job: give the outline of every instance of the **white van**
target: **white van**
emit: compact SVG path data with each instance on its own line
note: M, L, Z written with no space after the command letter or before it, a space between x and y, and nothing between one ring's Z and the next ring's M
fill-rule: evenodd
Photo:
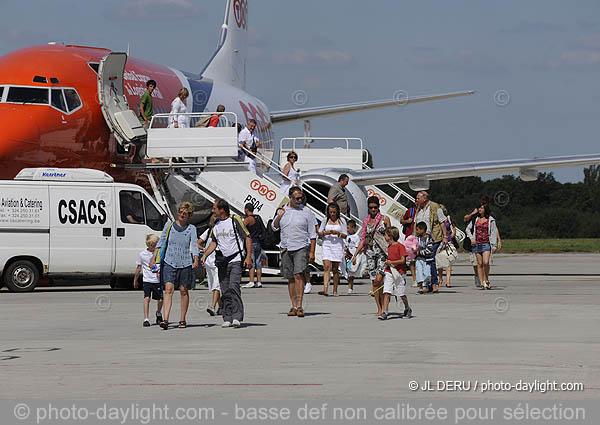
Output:
M14 180L0 180L0 231L2 238L0 249L0 271L3 283L12 291L19 292L33 291L41 277L112 277L112 285L118 277L132 276L139 252L145 248L145 236L151 233L160 235L167 217L162 208L142 187L133 184L115 183L111 176L101 171L89 169L64 169L28 168L21 171Z

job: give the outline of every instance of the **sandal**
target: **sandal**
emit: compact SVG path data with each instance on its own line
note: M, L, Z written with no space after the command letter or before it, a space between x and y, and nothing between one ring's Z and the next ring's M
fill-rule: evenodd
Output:
M451 284L447 284L445 285L447 288L451 288L453 286Z
M489 281L487 281L486 284L486 289L490 290L492 289L491 285Z
M485 290L485 286L483 285L482 284L479 288L479 290Z
M338 297L340 295L337 293L333 293L334 298L335 297Z
M183 329L181 328L186 328L187 325L186 321L179 321L179 323L178 328Z
M160 322L159 325L163 330L167 330L168 328L168 326L169 322L165 320L164 320Z

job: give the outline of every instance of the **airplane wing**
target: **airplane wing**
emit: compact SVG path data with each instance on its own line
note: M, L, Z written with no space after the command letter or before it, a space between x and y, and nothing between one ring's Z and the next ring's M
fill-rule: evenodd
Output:
M434 100L438 100L469 95L475 93L472 91L458 92L423 96L409 97L402 92L393 99L389 100L368 101L337 105L310 108L306 108L271 112L271 120L273 124L305 120L313 118L331 116L350 112L394 106L403 106L407 104Z
M451 178L507 173L519 173L522 180L529 181L537 179L537 172L541 169L559 168L600 164L600 154L562 156L554 157L477 162L404 167L357 170L344 170L350 177L352 181L360 185L365 185L408 182L412 190L426 190L429 186L429 181Z

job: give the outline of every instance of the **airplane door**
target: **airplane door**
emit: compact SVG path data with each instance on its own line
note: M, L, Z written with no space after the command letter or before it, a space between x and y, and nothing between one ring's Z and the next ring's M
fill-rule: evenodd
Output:
M101 109L106 122L111 131L119 143L126 149L132 143L143 143L146 139L146 132L134 112L130 109L124 94L123 76L127 57L126 53L113 52L103 57L99 63L98 76L98 93Z

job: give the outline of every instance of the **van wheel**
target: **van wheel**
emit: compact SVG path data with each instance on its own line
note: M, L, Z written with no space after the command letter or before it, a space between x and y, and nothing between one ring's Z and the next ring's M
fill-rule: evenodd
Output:
M31 262L27 260L20 260L14 262L9 266L4 274L4 281L8 289L13 292L32 292L38 283L40 278L40 274L38 268Z

